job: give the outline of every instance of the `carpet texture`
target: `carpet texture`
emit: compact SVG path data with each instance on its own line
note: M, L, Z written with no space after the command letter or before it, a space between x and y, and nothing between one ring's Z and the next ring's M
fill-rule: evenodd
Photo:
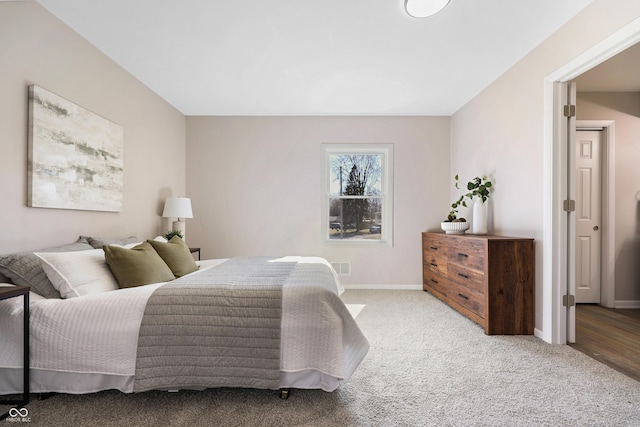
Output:
M110 391L87 395L56 395L44 400L35 400L27 406L32 426L363 426L640 426L640 383L635 381L567 346L552 346L533 337L511 336L486 336L481 328L423 291L348 290L342 298L349 304L365 305L357 316L357 322L371 343L371 350L350 380L333 393L311 390L294 390L288 400L281 400L275 391L240 389L218 389L172 393L154 391L134 394Z

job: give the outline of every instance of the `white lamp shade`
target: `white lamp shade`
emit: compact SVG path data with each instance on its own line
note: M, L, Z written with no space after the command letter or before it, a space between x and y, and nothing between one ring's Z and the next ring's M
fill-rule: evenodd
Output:
M434 15L439 12L447 6L450 0L405 0L405 9L410 16L417 18L423 18L428 17Z
M190 198L176 197L171 197L166 200L162 216L170 218L193 218L191 203Z

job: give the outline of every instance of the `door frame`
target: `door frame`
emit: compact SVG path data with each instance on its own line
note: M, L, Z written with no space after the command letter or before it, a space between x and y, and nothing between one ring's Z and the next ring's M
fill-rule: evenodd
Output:
M567 215L562 215L563 201L566 197L566 185L567 167L565 155L567 135L562 133L563 111L563 86L566 95L566 83L576 77L640 41L640 17L604 39L546 77L543 82L544 100L543 198L543 202L542 305L542 330L536 330L536 336L552 344L567 344L568 315L572 311L563 306L563 297L567 288L566 277L568 261L567 256Z
M600 305L609 308L615 308L615 122L611 120L576 120L576 130L589 128L602 129L601 154L601 224L601 254L600 258L601 272L601 280Z

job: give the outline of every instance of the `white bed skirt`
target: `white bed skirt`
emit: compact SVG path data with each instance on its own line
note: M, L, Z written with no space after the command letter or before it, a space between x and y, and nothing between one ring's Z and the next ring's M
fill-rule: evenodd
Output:
M128 376L52 371L33 369L30 373L30 393L47 393L51 392L71 394L84 394L97 392L105 390L118 390L125 393L133 393L134 376ZM340 385L340 379L313 370L298 372L281 372L280 389L321 389L328 392L334 391ZM23 394L23 369L0 368L0 384L2 384L0 394Z

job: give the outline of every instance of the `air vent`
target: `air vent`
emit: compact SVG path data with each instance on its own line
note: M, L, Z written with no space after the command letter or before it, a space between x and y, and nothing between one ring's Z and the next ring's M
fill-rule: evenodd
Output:
M350 275L351 273L351 263L349 262L332 262L331 264L338 275Z

